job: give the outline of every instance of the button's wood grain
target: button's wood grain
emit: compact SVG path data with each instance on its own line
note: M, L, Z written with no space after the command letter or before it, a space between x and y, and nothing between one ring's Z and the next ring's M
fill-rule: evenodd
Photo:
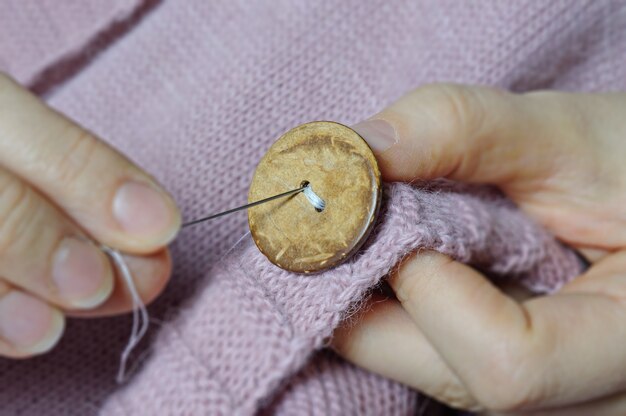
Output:
M292 129L275 142L260 162L253 177L248 198L252 202L299 187L303 181L308 181L315 193L325 200L326 206L322 212L317 212L302 193L251 208L248 212L249 224L252 236L258 248L272 263L286 270L302 273L317 272L334 266L344 261L362 245L372 228L380 205L381 195L381 181L379 168L371 149L359 135L348 127L332 122L312 122Z

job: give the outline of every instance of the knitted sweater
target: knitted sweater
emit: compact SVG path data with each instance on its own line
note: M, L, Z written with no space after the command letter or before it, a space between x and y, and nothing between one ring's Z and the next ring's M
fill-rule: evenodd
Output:
M623 90L626 86L626 7L620 1L545 0L464 2L432 0L320 1L184 1L130 0L66 2L0 0L0 67L43 96L56 107L106 139L152 173L173 193L188 219L243 203L255 164L279 134L302 122L323 119L352 124L374 113L410 89L429 81L451 81L492 85L519 91L540 88L576 90ZM271 266L248 239L244 212L184 231L172 246L176 266L171 284L150 310L155 322L152 335L135 358L142 363L126 386L114 384L118 360L129 330L129 317L70 321L63 342L49 355L26 361L0 360L0 404L3 414L100 414L111 415L162 414L412 414L420 405L416 391L354 367L323 349L334 328L358 308L366 293L410 250L436 249L498 277L516 279L535 291L554 290L581 270L575 256L520 213L511 203L491 189L437 183L415 185L389 184L379 221L367 245L347 263L319 275L297 276Z

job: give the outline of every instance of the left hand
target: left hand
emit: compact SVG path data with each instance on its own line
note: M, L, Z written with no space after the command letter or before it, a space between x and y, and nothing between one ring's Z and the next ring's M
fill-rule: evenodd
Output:
M398 299L375 296L359 315L334 332L333 346L344 358L372 371L401 382L454 407L496 413L562 416L626 414L626 222L624 214L626 195L626 166L622 160L626 150L626 94L574 94L543 92L517 95L485 88L437 84L416 90L374 117L374 121L354 126L376 151L385 180L431 179L443 176L454 180L496 185L534 219L586 256L591 263L590 269L551 296L528 298L528 294L514 294L514 289L497 288L478 271L435 252L422 252L407 258L387 280Z

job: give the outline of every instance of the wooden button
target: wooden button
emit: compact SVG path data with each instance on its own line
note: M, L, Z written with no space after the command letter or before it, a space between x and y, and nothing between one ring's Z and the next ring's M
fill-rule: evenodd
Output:
M304 181L309 182L313 191L325 201L325 208L319 213L302 192L248 209L248 217L251 234L259 250L274 264L286 270L301 273L317 272L338 265L359 249L371 230L380 205L381 195L381 178L377 162L369 146L356 132L345 126L334 122L313 122L296 127L285 134L274 143L258 165L252 181L248 199L253 202L300 187Z

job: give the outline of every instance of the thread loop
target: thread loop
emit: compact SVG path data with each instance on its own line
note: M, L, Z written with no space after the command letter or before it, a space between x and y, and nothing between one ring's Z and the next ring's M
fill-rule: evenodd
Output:
M304 195L314 208L318 212L322 212L325 208L326 205L324 200L313 191L311 184L307 181L303 181L301 185L304 187L303 192Z

